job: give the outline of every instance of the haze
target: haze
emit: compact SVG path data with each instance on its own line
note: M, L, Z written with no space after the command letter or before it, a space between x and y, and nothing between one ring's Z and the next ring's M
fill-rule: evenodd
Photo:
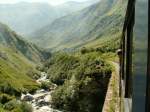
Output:
M0 4L7 4L7 3L11 4L21 2L46 2L52 5L58 5L69 1L82 2L89 1L87 0L0 0Z

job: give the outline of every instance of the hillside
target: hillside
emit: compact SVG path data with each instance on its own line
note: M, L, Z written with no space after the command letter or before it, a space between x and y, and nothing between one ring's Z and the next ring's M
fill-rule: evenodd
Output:
M127 0L100 0L100 2L91 0L82 3L78 2L70 2L57 6L51 6L45 3L28 3L24 2L9 5L7 4L0 5L0 20L5 21L5 23L0 23L0 112L50 112L56 109L56 112L101 112L102 110L110 78L114 69L110 62L111 61L118 62L118 57L116 51L119 47L122 28L123 27L124 15ZM31 37L23 37L17 33L28 35L32 34ZM7 23L11 28L4 24ZM46 48L53 53L48 52Z
M0 44L0 78L0 88L1 92L7 93L12 95L15 94L15 95L19 94L19 92L27 90L31 90L36 88L39 86L28 76L27 75L28 72L33 70L35 66L35 65L23 56L22 54L18 53L17 53L13 50L9 48L3 47ZM2 89L7 88L4 90ZM8 87L8 91L7 89ZM13 92L10 92L11 91Z
M28 42L22 39L22 37L18 35L7 26L1 23L0 24L0 45L2 45L8 47L12 49L14 49L14 51L20 53L25 56L25 57L31 61L38 63L41 61L42 61L47 58L48 58L49 53L40 48L36 47L35 45Z
M0 21L8 25L14 30L18 33L25 36L25 37L32 33L36 30L43 27L49 23L50 23L56 19L57 18L64 16L73 12L78 11L96 2L89 2L85 2L81 3L75 2L69 2L62 4L58 6L53 6L46 3L34 3L22 2L14 4L0 4Z
M35 78L39 76L39 71L35 70L36 66L41 64L41 61L43 61L49 57L50 55L51 54L39 48L32 44L27 42L24 40L7 26L1 23L0 24L0 111L3 112L9 112L7 111L14 112L23 112L23 110L26 112L30 112L25 110L30 109L29 105L25 103L18 103L17 99L16 98L21 96L21 93L32 92L36 91L40 86L40 85L36 83Z
M83 2L69 1L63 4L58 5L55 7L59 12L63 12L62 15L63 16L70 14L74 12L80 11L81 10L87 7L100 1L101 0L93 0L95 1L91 0L86 0L88 1Z
M112 66L103 59L100 52L94 52L83 54L74 55L65 53L59 53L61 52L54 54L53 55L45 65L45 69L46 67L48 72L50 81L58 85L56 89L52 94L52 107L56 109L58 109L64 112L101 112L102 110L103 105L105 97L106 89L104 88L107 88L110 76L111 76Z
M105 38L105 40L110 38L110 36L117 35L119 35L117 33L121 32L122 28L123 21L126 3L126 1L118 0L102 0L102 1L89 7L82 10L74 13L70 15L60 18L56 20L51 24L50 24L43 28L38 30L34 35L32 39L33 41L39 45L56 50L65 49L75 48L79 48L94 41L98 41Z
M37 48L36 46L25 41L19 36L5 25L0 23L0 78L0 94L3 93L5 93L11 95L20 95L21 92L26 91L33 91L38 88L38 84L32 79L37 72L35 69L36 64L40 64L42 59L43 61L51 54L42 50Z
M25 57L22 54L18 53L12 49L7 47L4 47L0 45L0 112L22 112L23 110L22 105L21 103L17 103L16 97L20 97L22 92L33 92L39 88L39 85L31 78L34 72L36 74L35 66L36 65L31 62Z

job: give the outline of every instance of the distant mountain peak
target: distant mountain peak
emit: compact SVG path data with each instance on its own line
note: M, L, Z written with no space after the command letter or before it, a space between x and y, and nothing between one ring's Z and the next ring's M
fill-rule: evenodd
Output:
M77 12L71 13L72 14L57 19L50 24L38 30L33 34L32 38L33 42L37 43L42 46L56 50L61 50L67 48L76 48L80 47L85 44L93 41L111 33L117 32L118 34L121 25L123 21L123 12L125 8L125 3L120 5L119 0L101 0L100 3L97 3L83 9Z
M78 11L83 9L89 6L92 3L86 2L77 2L71 1L64 4L62 4L58 6L51 6L50 4L41 2L37 3L25 2L20 2L16 4L0 4L0 22L4 23L8 25L14 30L18 33L22 35L25 35L25 37L29 37L29 35L41 28L51 23L55 20L62 17Z

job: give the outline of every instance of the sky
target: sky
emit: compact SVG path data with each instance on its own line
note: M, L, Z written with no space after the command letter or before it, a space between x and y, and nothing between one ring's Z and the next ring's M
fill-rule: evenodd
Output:
M20 2L47 2L52 5L58 5L68 1L72 1L83 2L88 0L0 0L0 4L11 3L9 4Z

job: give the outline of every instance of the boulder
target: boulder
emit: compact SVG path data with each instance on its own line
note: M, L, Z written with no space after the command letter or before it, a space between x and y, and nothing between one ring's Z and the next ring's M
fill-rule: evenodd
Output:
M30 101L34 100L33 96L29 94L25 95L24 94L21 96L21 100L24 101Z
M42 99L37 102L37 106L42 107L43 106L47 106L51 103L44 101L46 100Z

